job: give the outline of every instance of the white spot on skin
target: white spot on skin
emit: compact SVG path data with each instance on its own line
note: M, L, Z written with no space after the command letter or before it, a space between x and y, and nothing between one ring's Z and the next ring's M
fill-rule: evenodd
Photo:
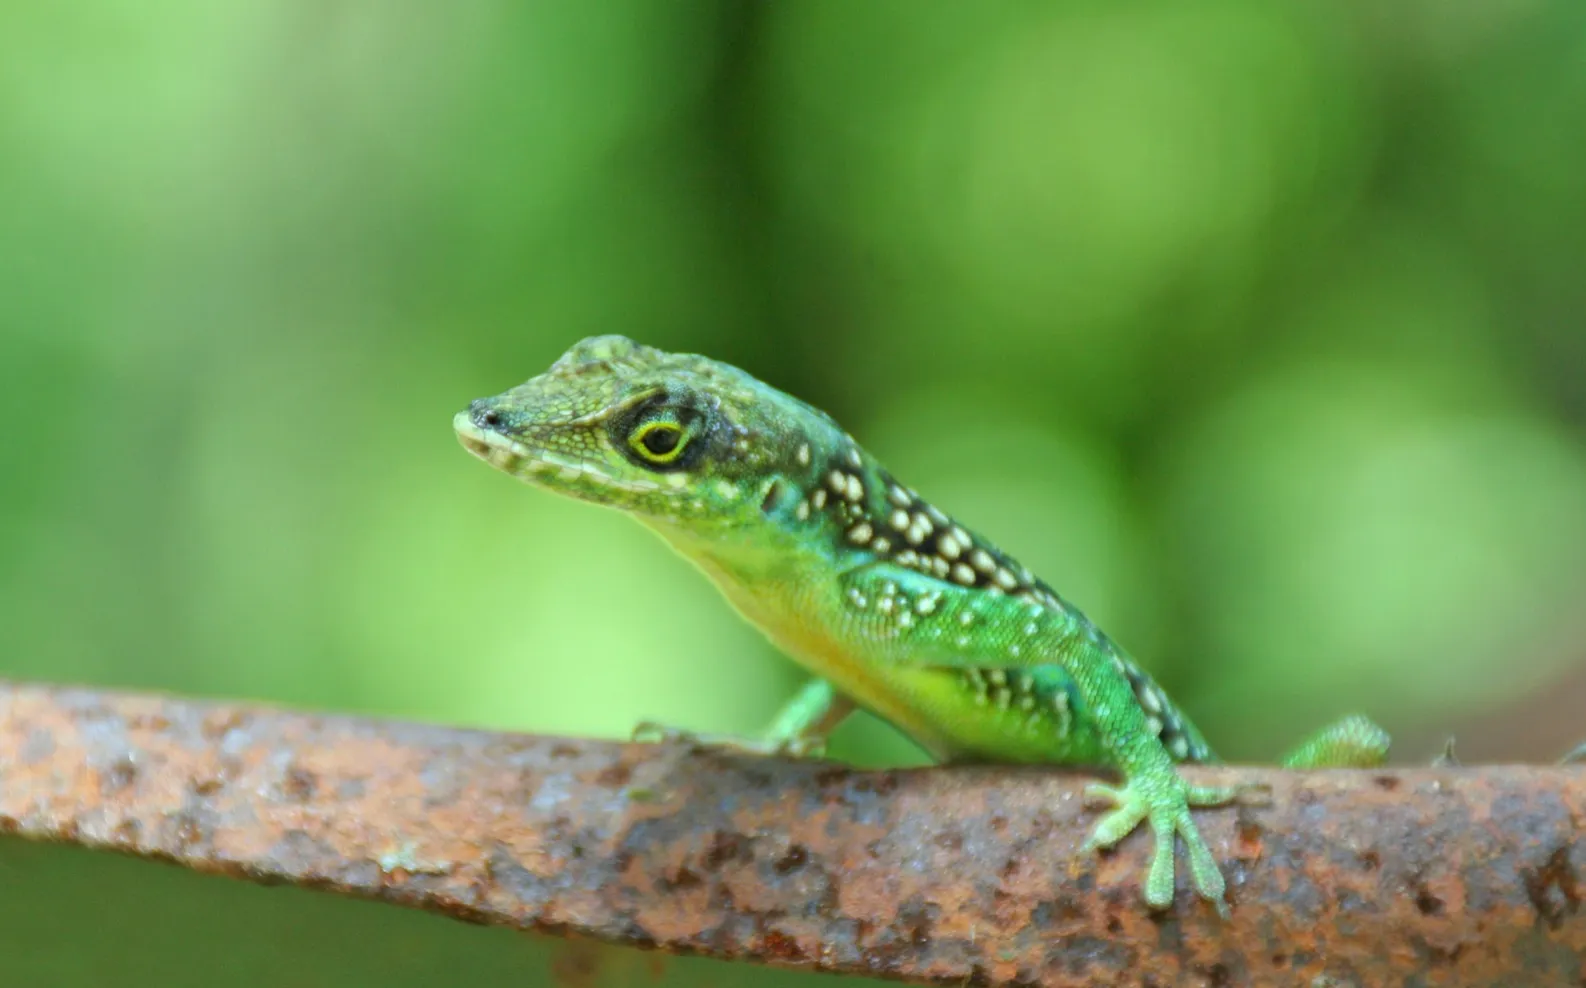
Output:
M1037 622L1031 621L1024 628L1024 633L1028 636L1032 636L1036 634L1038 630Z
M878 554L885 554L890 550L891 546L890 541L884 537L877 536L872 542L871 545L872 550Z
M1021 646L1016 643L1009 646L1009 654L1014 657L1018 657L1021 653Z
M1155 715L1162 713L1161 701L1156 690L1148 688L1139 691L1138 698L1142 706L1148 713Z
M977 548L970 553L969 560L971 565L976 569L986 573L991 573L996 567L995 562L989 554L982 549Z
M1180 736L1172 739L1169 745L1170 752L1174 757L1182 760L1188 757L1189 752L1188 747L1188 743L1184 737Z
M967 566L962 563L954 565L952 572L953 578L959 583L965 585L973 585L976 578L974 572Z
M918 561L918 556L913 550L903 550L896 558L896 562L900 565L907 567L913 567Z
M818 511L824 509L827 499L827 492L823 487L815 491L811 497L811 502L813 509Z
M672 473L667 475L666 482L670 487L680 489L686 486L690 479L688 475L684 473Z
M895 600L892 596L884 596L878 599L877 607L880 612L884 614L891 614L894 608Z
M1010 590L1014 589L1019 585L1013 573L1006 569L999 568L996 573L994 579L999 586L1006 590Z
M873 535L873 531L870 525L866 522L861 521L850 530L848 534L849 540L857 544L863 545L869 542Z
M845 495L849 501L857 503L863 499L864 495L864 488L858 476L849 474L846 479L846 486Z
M963 648L968 647L970 643L970 638L966 635L960 635L957 640L958 647Z
M947 578L950 568L948 561L939 557L932 557L930 563L933 574L939 579L943 579Z
M856 588L850 587L847 592L847 596L850 601L856 608L863 609L867 606L867 601L863 594Z
M838 470L834 469L829 472L827 479L828 484L834 493L841 495L846 490L846 475Z
M906 629L912 627L914 619L912 613L907 610L903 610L899 616L899 627Z
M853 467L858 469L863 467L863 460L861 455L857 448L850 448L848 451L848 458Z
M950 532L940 536L937 542L937 551L943 557L949 560L956 560L963 549Z
M1153 717L1147 717L1145 723L1147 732L1153 736L1160 736L1163 728L1163 723L1159 718Z
M808 444L804 443L799 446L796 452L796 460L800 466L809 466L811 461L811 452Z
M904 531L909 527L910 519L908 513L900 509L892 512L889 517L889 524L895 529L899 531Z
M958 526L954 526L949 530L952 537L965 549L972 547L974 543L972 538L967 531Z
M804 521L808 519L810 512L810 506L808 500L801 500L796 507L794 512L796 517L799 521Z
M1006 674L1004 670L1000 669L992 669L986 674L989 681L993 684L999 687L1005 687L1007 684Z
M738 486L726 480L718 480L716 484L716 488L719 494L726 500L736 500L740 495L740 490Z
M942 512L933 505L926 504L925 509L931 519L938 525L944 526L950 524L950 519Z
M973 612L966 610L959 613L959 623L964 626L967 627L973 623L974 617Z
M899 508L909 508L912 504L912 500L904 489L894 484L889 490L889 499Z
M918 600L916 607L921 615L928 615L934 612L939 598L937 594L926 594Z

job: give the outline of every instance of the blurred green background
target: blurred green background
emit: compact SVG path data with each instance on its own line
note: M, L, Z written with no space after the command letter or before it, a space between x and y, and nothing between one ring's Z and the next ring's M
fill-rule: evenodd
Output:
M799 677L660 541L616 515L522 487L464 455L448 428L454 410L539 372L577 338L609 331L726 360L827 409L911 484L1022 558L1133 650L1233 759L1265 759L1326 718L1360 708L1397 734L1401 759L1424 760L1452 733L1466 759L1550 759L1586 734L1586 5L1570 0L1475 3L907 3L897 0L724 3L335 0L97 0L9 2L0 13L0 676L189 692L540 732L621 735L642 718L726 732L756 729ZM836 755L875 765L919 760L886 728L860 720L840 732ZM525 958L512 984L546 969ZM197 886L162 883L172 903Z

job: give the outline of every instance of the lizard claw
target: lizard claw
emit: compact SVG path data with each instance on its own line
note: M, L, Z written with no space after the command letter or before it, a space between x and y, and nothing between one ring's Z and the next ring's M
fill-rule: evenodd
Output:
M701 743L700 737L695 733L650 721L644 721L635 725L631 733L631 740L638 743L656 744L673 743L697 746Z
M1189 786L1174 773L1169 784L1144 782L1137 777L1121 788L1100 784L1087 785L1083 795L1088 805L1109 805L1113 807L1096 825L1083 847L1087 851L1112 848L1144 822L1148 822L1155 838L1155 850L1143 889L1147 906L1158 911L1171 906L1176 888L1175 843L1182 837L1188 853L1188 863L1194 887L1201 897L1211 902L1225 919L1229 914L1225 898L1226 884L1220 868L1200 834L1188 809L1192 806L1220 806L1239 798L1238 789Z

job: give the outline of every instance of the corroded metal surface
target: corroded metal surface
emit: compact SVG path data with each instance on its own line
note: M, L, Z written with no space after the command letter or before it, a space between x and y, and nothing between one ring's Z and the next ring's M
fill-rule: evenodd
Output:
M1270 782L1272 803L1199 813L1202 829L1229 874L1234 918L1225 923L1185 892L1170 916L1149 919L1137 899L1150 841L1138 834L1101 859L1076 852L1091 822L1072 776L1026 769L867 771L657 747L487 733L148 696L0 685L0 830L106 848L257 881L285 881L441 911L471 921L581 934L635 946L948 985L1578 986L1586 983L1586 767L1311 773L1195 770L1196 779Z

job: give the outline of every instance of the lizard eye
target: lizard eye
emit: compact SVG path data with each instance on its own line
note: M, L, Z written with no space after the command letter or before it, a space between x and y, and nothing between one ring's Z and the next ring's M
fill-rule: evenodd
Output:
M630 446L645 459L655 463L670 463L679 457L687 443L688 436L682 427L673 421L656 420L643 423L629 437Z

